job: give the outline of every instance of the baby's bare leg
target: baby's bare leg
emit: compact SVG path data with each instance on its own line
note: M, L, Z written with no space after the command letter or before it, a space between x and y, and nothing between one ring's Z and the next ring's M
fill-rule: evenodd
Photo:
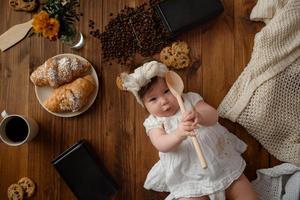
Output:
M257 196L250 183L244 174L242 174L237 180L232 183L228 189L226 189L226 197L231 200L257 200Z
M210 199L206 196L202 196L204 197L197 197L183 198L178 199L180 200L208 200Z

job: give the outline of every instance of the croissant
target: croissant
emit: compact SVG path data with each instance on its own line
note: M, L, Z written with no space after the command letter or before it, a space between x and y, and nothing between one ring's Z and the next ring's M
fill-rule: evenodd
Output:
M64 56L66 57L58 58L51 58L47 60L44 64L40 66L31 74L30 78L33 83L37 86L45 86L58 87L66 83L72 82L74 80L79 77L83 76L91 67L89 63L80 61L78 58Z
M89 100L91 95L95 89L96 88L94 79L91 75L87 75L85 76L77 79L71 83L66 84L54 90L52 94L45 100L44 105L47 109L53 112L75 112L79 110L88 103Z

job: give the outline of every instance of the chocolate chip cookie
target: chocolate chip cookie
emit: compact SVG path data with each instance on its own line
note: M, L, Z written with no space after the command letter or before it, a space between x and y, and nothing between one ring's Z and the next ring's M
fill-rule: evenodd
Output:
M186 54L181 53L177 53L174 57L175 57L176 62L174 62L173 67L177 69L180 69L188 67L190 64L190 59L188 55Z
M118 76L117 76L116 80L116 84L117 86L120 90L124 90L123 83L122 79L121 79L120 75Z
M173 56L171 47L165 47L160 53L160 59L164 64L168 66L172 66L174 62L174 58Z
M183 41L179 41L172 43L172 45L164 48L160 53L160 60L166 65L170 67L173 67L177 69L180 69L188 67L190 64L190 59L189 55L190 49L187 43Z
M18 182L19 186L20 185L24 192L24 197L28 198L29 197L33 196L34 193L36 188L35 184L31 179L27 177L25 177L21 178Z
M36 0L9 0L9 4L14 10L19 11L25 11L29 12L35 10L38 4L37 4Z
M172 43L171 50L172 48L172 54L175 55L179 53L182 53L188 55L190 51L189 47L187 43L183 41L180 41Z
M7 191L8 199L11 200L23 200L24 196L24 194L23 190L21 186L17 184L13 184L11 185L10 185Z

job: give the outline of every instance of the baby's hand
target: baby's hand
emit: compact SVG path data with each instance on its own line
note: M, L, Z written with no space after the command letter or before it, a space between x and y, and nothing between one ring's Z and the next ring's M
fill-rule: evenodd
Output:
M184 112L182 116L182 121L188 121L193 122L193 125L196 129L198 124L199 124L201 120L201 115L195 110L193 109L187 112Z
M193 131L195 128L195 126L193 126L193 122L185 121L187 122L180 122L176 130L176 135L180 137L178 138L185 139L186 139L187 136L195 136L196 134L197 133Z
M192 110L191 111L183 113L183 115L182 119L177 128L177 135L184 138L188 136L195 136L196 134L194 131L195 128L196 130L198 123L198 119L199 117L196 111Z

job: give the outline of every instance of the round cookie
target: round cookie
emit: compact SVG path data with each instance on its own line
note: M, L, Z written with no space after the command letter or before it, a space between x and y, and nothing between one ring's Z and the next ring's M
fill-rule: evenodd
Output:
M190 59L188 55L181 53L180 54L176 54L175 58L176 62L173 63L172 67L177 68L175 69L180 69L188 67L190 64Z
M179 53L182 53L188 55L190 51L190 50L187 43L182 41L178 41L180 42L176 42L172 43L171 50L172 48L172 54L175 55Z
M11 185L10 185L7 191L8 199L11 200L23 200L24 196L24 194L23 190L21 186L17 184L13 184Z
M173 66L172 65L174 61L174 57L173 56L171 47L165 47L160 53L160 57L161 63L162 61L165 65L169 66Z
M37 3L36 0L9 0L9 4L14 10L19 11L28 11L26 12L32 11L37 7Z
M124 90L123 83L122 79L121 79L120 75L118 76L117 76L116 80L116 84L117 86L120 90Z
M24 192L24 197L27 197L25 198L33 196L36 187L34 183L31 179L27 177L25 177L21 178L18 182L19 186L20 185Z

